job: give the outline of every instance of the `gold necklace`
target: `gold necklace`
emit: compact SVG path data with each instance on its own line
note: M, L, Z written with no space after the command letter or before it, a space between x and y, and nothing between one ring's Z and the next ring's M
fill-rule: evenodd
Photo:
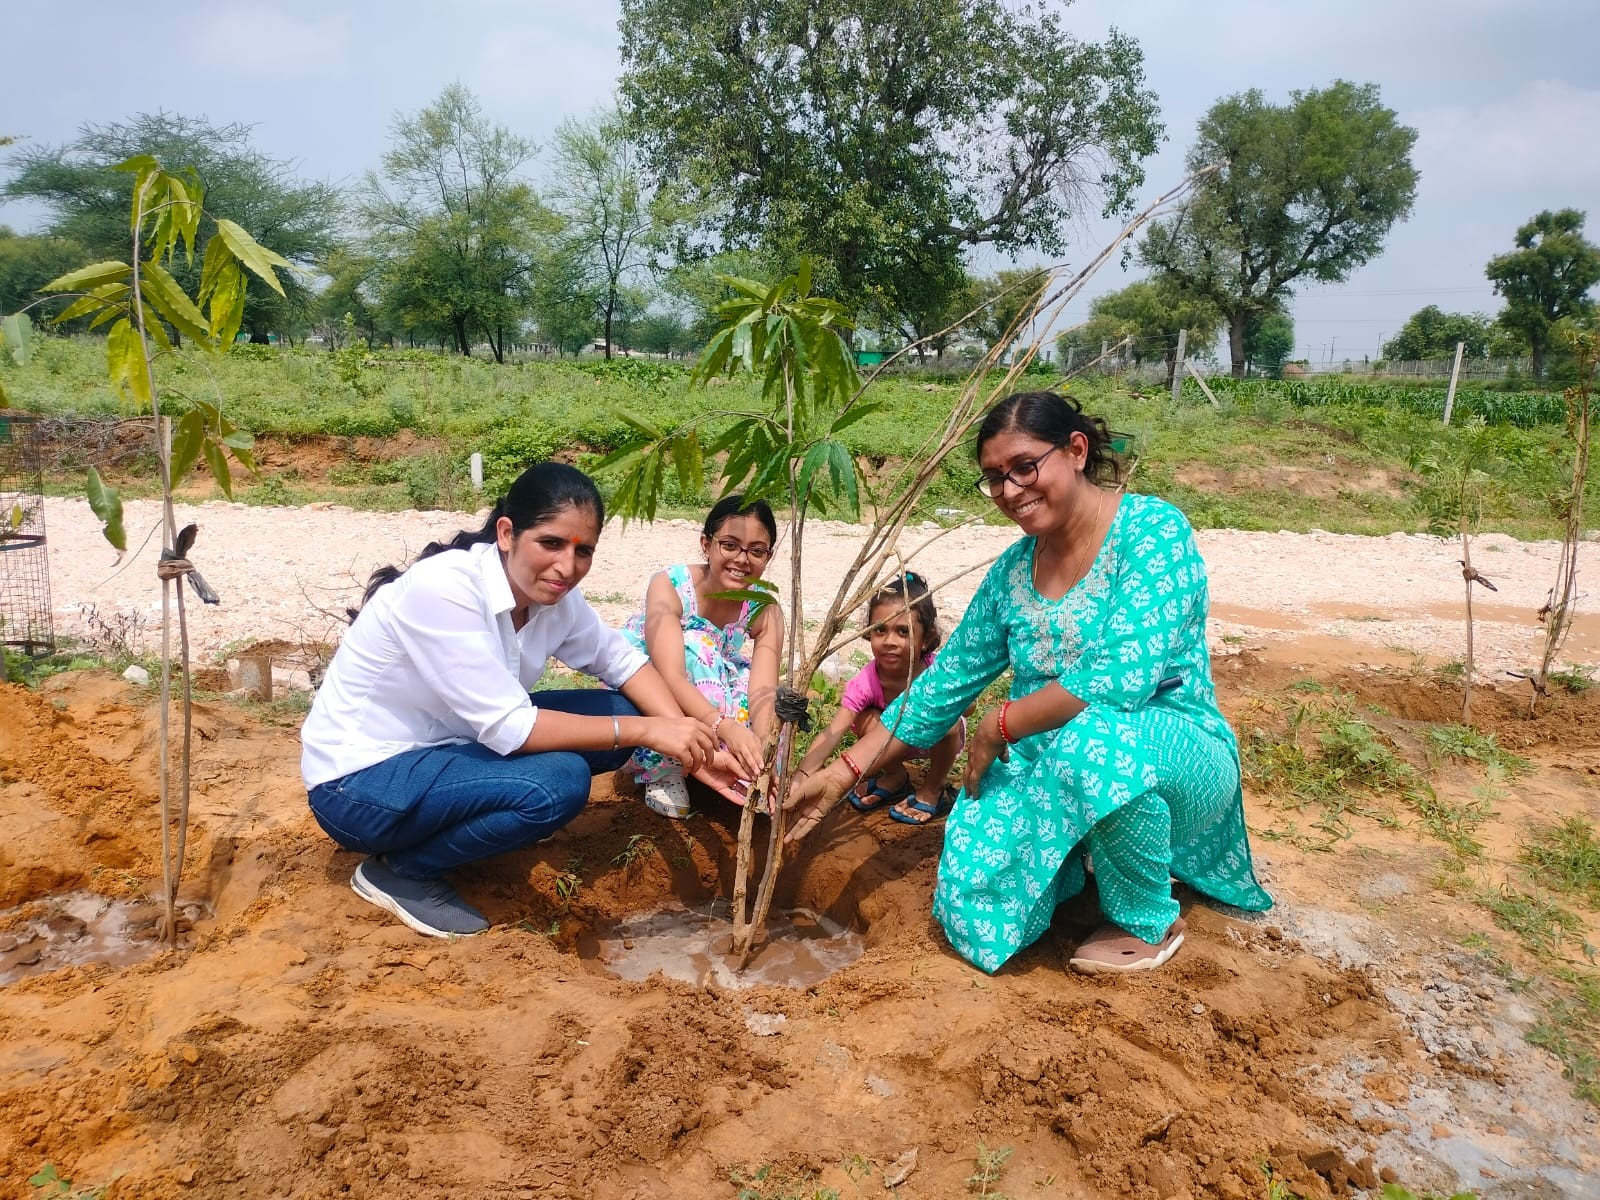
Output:
M1096 487L1095 510L1086 536L1076 558L1073 570L1067 581L1064 591L1069 591L1084 578L1090 563L1090 553L1096 546L1098 540L1097 536L1103 513L1105 493Z

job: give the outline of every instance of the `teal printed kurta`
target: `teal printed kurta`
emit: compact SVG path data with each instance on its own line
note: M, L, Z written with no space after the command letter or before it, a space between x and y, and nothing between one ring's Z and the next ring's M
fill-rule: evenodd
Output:
M965 615L935 661L883 715L883 724L912 746L932 746L1006 666L1015 672L1009 696L1020 699L1054 680L1089 706L1065 726L1024 738L988 769L976 798L963 789L948 820L934 909L956 950L990 973L1045 932L1057 905L1085 886L1083 853L1092 851L1106 916L1147 941L1158 942L1179 911L1170 894L1169 873L1210 897L1246 910L1265 910L1273 902L1254 876L1244 823L1237 742L1217 706L1205 636L1208 607L1207 575L1188 522L1177 508L1153 496L1125 495L1089 573L1059 600L1047 600L1034 589L1034 538L1018 540L989 570ZM1157 684L1175 675L1182 685L1157 694Z

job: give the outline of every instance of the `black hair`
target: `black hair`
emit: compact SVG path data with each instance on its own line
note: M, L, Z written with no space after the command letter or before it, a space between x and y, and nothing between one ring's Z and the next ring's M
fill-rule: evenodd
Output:
M766 501L757 499L746 504L743 494L735 493L724 497L712 507L705 520L702 533L706 538L714 538L727 520L739 516L755 516L768 532L770 541L775 545L778 537L777 528L773 511Z
M1075 398L1048 391L1016 393L1000 401L985 416L977 433L976 452L979 456L986 442L1001 433L1015 430L1056 446L1066 446L1074 433L1082 434L1089 444L1084 473L1095 484L1116 484L1121 476L1121 462L1111 448L1111 432L1104 419L1085 414Z
M893 603L897 610L907 609L916 615L923 631L923 645L919 648L923 654L937 650L943 640L939 626L937 610L925 578L914 572L906 571L889 581L869 598L866 607L864 624L871 626L873 612L880 604Z
M467 549L474 545L496 541L498 521L502 517L508 517L516 534L546 521L567 507L591 511L599 525L604 525L604 502L598 488L586 474L571 465L545 460L527 468L497 501L480 529L460 531L448 540L432 542L425 546L413 562L450 550ZM360 603L365 606L379 589L398 578L404 569L389 565L372 572ZM348 612L353 620L359 609L352 609Z

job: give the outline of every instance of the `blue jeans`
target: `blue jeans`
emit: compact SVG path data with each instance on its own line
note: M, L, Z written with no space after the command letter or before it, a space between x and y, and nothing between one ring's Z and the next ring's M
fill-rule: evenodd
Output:
M428 747L406 752L309 789L310 807L319 824L342 848L382 856L396 873L409 878L433 879L460 865L514 850L542 839L572 820L587 802L592 775L619 769L634 747L602 752L552 751L502 757L477 743ZM639 711L620 694L605 688L539 692L539 708L587 716L637 716Z

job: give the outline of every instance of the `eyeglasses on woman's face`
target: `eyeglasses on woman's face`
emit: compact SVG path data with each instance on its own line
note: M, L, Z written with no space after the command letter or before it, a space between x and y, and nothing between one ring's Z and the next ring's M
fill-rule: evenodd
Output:
M773 554L769 546L759 544L753 545L745 545L735 540L726 538L718 538L714 541L723 554L730 559L743 555L751 562L757 564L766 562Z
M982 475L976 485L978 491L987 498L993 499L999 495L1004 485L1008 481L1020 489L1032 485L1038 478L1040 465L1064 446L1057 445L1036 458L1019 462L1005 473L987 472Z

